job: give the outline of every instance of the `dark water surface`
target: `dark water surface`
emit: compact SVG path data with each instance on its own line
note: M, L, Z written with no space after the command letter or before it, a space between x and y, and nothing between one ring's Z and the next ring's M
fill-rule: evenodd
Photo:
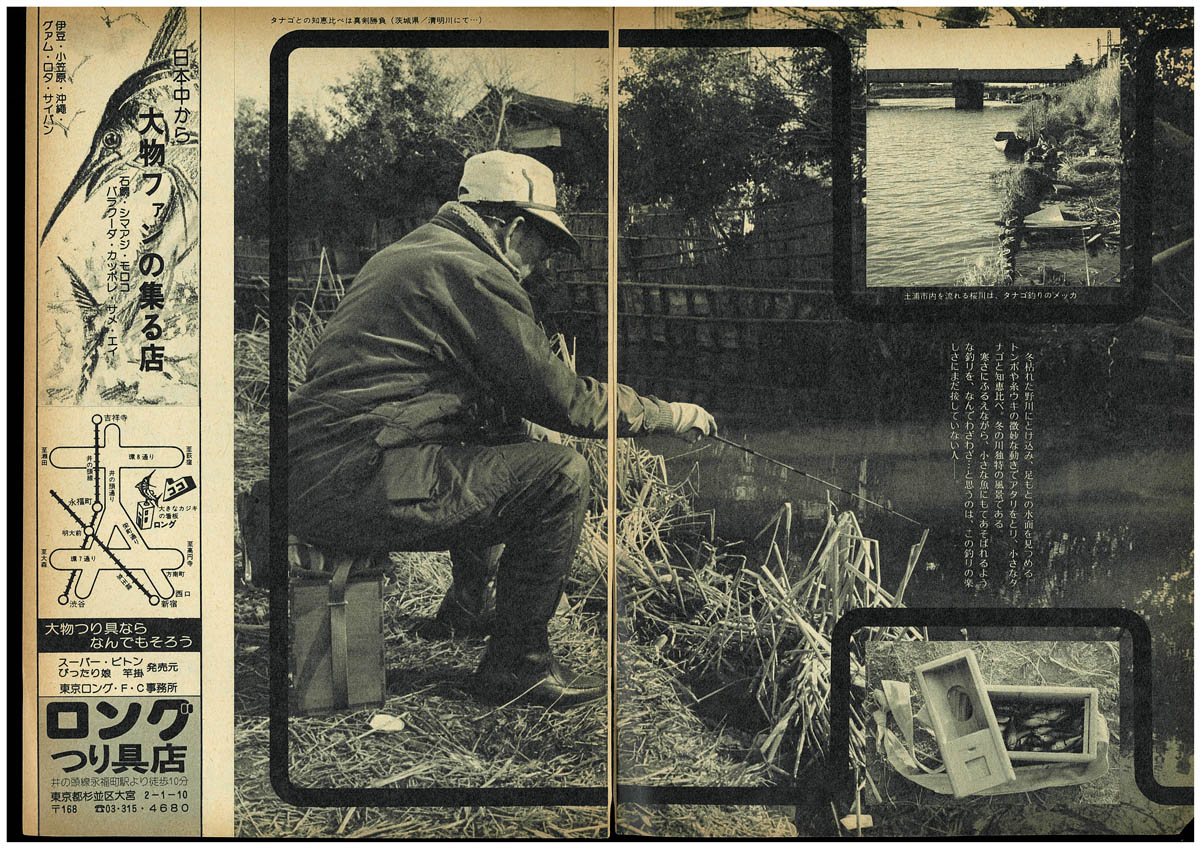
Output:
M1019 106L986 101L983 111L954 110L952 98L900 98L882 100L880 106L866 110L866 212L867 286L952 285L975 258L997 244L999 215L1003 196L991 176L1008 168L1012 161L994 147L994 134L1002 130L1015 131Z

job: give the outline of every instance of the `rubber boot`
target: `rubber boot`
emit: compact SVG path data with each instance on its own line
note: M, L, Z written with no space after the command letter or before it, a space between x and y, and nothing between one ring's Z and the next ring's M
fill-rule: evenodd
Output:
M424 638L442 640L453 638L476 640L484 638L491 633L495 623L496 591L495 579L497 567L504 545L482 546L463 544L451 548L452 583L433 618L418 625L415 632Z
M502 634L495 634L489 641L487 650L476 673L475 682L479 698L491 703L528 705L537 704L552 708L566 708L603 698L608 688L605 676L582 673L563 667L554 657L544 631L536 638L522 643L504 639Z
M466 591L457 584L453 584L444 597L434 617L417 628L416 633L426 639L447 639L456 638L481 640L491 634L495 621L495 604L494 585L489 583L483 592Z

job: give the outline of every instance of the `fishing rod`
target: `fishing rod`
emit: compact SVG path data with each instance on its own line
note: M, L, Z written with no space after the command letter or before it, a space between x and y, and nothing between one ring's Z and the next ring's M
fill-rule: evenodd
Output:
M828 487L834 489L919 526L924 527L923 523L859 494L843 488L791 465L766 455L749 447L719 435L712 434L710 438L797 474Z

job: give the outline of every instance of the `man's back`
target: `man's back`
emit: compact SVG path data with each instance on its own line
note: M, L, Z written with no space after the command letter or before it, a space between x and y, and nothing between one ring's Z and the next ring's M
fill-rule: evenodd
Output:
M338 428L338 441L357 435L379 439L386 447L420 441L456 440L476 432L490 414L488 380L478 359L480 304L495 300L514 313L532 318L529 299L503 264L463 234L441 221L428 223L376 254L366 263L331 318L308 361L306 382L290 398L291 438L294 452L324 441Z
M489 438L497 427L524 419L551 429L594 438L655 432L716 431L711 416L698 407L641 396L628 386L614 386L616 417L609 420L610 386L578 374L556 356L519 283L556 250L579 246L557 213L551 170L528 156L492 150L467 160L456 201L445 203L432 221L370 259L337 309L309 360L307 381L290 399L288 488L289 528L315 545L353 551L451 550L453 583L434 619L450 631L492 632L478 672L478 692L486 697L565 705L602 697L606 679L563 669L551 654L546 624L556 608L578 543L591 491L589 464L581 453L563 444ZM496 567L494 625L486 622L490 564Z

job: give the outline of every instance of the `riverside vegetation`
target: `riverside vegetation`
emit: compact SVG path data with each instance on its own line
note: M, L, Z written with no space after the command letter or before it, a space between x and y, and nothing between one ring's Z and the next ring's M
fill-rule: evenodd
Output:
M1026 102L1017 123L1022 135L1036 142L1024 161L998 172L994 177L1005 197L999 217L1000 230L996 245L969 265L958 280L961 285L1063 284L1079 276L1079 282L1091 285L1112 282L1115 274L1103 277L1095 270L1088 270L1083 254L1090 251L1117 252L1120 246L1121 138L1121 85L1119 64L1107 65L1074 82L1049 88L1042 97ZM1101 236L1085 248L1082 239L1069 253L1078 255L1082 269L1052 267L1067 258L1060 250L1043 261L1037 245L1026 245L1026 259L1018 269L1017 257L1022 253L1022 220L1051 199L1062 205L1065 215L1096 224L1088 233Z

